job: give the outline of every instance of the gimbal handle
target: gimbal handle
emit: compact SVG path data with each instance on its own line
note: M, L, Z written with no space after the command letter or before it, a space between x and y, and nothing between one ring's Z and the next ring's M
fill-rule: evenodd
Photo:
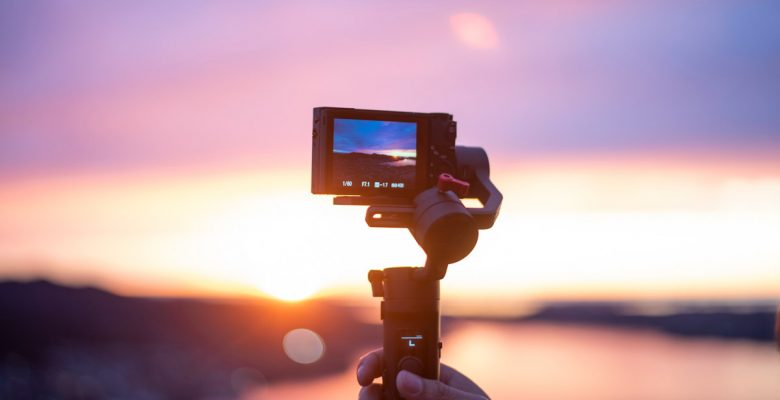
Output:
M446 273L447 265L467 257L478 241L478 230L492 227L498 214L503 197L489 179L489 165L487 155L482 148L456 146L457 167L456 177L467 182L470 190L470 197L476 197L483 204L483 208L466 208L455 193L445 187L431 188L419 193L411 203L398 202L390 203L375 198L366 212L366 223L372 227L408 228L427 256L425 267L398 267L370 271L368 277L372 287L373 297L383 297L380 314L383 322L383 347L384 353L382 369L384 400L401 399L394 382L399 371L407 370L429 379L438 379L442 344L440 340L439 283ZM335 198L335 204L353 204L349 198Z
M408 267L395 267L382 270L373 270L369 272L369 279L371 283L373 296L382 298L380 313L383 324L383 346L382 369L383 400L398 400L402 399L396 387L396 376L402 370L407 370L425 378L439 380L441 350L442 346L440 339L439 280L424 279L419 273L422 268Z

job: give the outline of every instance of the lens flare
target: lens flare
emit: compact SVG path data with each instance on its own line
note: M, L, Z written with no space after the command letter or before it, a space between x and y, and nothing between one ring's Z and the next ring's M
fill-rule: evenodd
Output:
M450 17L450 24L457 38L463 43L470 47L481 49L492 49L498 47L498 35L492 22L484 16L474 13L459 13Z
M297 363L304 364L310 364L319 360L324 355L325 346L321 337L313 331L308 329L298 328L287 333L283 339L283 348L288 357Z

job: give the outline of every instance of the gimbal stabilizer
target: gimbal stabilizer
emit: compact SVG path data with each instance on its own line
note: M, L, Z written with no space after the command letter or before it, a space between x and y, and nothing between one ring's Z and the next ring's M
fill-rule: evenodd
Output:
M370 271L368 276L374 297L383 297L380 314L383 321L383 389L385 400L401 399L394 380L400 370L407 370L429 379L438 379L442 344L440 340L439 281L446 274L447 266L464 258L473 250L478 238L478 230L491 228L499 212L502 196L489 179L489 160L483 148L456 146L457 180L443 173L439 178L439 186L421 192L414 199L414 203L406 205L372 205L366 211L366 223L372 227L408 228L427 256L425 267L396 267ZM467 191L482 202L483 208L466 208L455 193L465 197ZM335 204L348 204L346 198L335 198Z

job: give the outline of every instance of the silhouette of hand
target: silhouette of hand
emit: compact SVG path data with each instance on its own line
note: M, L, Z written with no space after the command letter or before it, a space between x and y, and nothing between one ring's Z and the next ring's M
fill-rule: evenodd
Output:
M467 377L449 366L441 364L439 381L426 379L407 371L399 371L396 380L396 385L401 395L407 400L489 400L487 394L476 384ZM359 400L382 400L382 385L373 383L374 378L381 377L383 353L381 349L370 352L362 357L357 367L357 380L362 387L359 394Z
M778 307L776 316L775 327L775 335L776 343L778 351L780 351L780 307Z

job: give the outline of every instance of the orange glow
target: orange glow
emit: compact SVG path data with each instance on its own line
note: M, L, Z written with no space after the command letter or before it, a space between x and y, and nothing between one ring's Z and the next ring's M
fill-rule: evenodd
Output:
M320 289L321 283L312 281L311 279L302 280L300 275L293 270L292 272L276 273L271 273L273 277L262 280L257 283L257 286L260 291L280 300L291 302L300 301L309 298Z
M6 276L27 277L41 274L69 282L94 282L125 294L264 294L290 301L321 295L367 296L365 276L368 269L422 264L425 256L405 229L370 229L364 225L364 207L333 207L329 197L308 194L308 170L268 170L239 167L227 170L75 176L6 183L0 190L0 235L3 239L0 254ZM775 161L723 161L716 165L692 159L655 161L642 157L632 160L612 160L619 169L606 162L581 160L510 163L496 161L493 178L506 197L495 228L480 233L480 242L469 257L451 267L443 284L447 299L503 298L492 303L515 307L518 300L548 298L621 298L778 296L780 250L773 239L780 236L780 169Z

